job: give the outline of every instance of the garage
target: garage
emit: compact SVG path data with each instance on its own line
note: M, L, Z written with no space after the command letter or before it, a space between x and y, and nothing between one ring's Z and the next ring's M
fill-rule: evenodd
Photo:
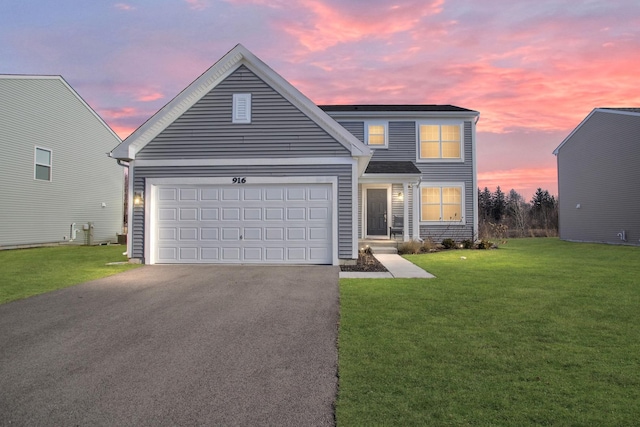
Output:
M151 263L244 263L267 264L333 264L332 224L333 212L332 184L326 183L299 183L253 184L240 182L230 185L163 183L152 187L151 220L149 238L152 244L150 250Z

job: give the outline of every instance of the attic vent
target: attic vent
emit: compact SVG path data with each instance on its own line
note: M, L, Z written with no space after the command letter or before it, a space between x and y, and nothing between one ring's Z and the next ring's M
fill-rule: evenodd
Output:
M245 94L233 94L233 110L232 123L251 123L251 93Z

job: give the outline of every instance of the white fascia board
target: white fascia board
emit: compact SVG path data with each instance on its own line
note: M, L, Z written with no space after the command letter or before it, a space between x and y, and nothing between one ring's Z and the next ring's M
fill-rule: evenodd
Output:
M350 150L351 153L354 157L371 155L370 149L363 143L340 125L331 117L301 92L282 77L266 64L245 48L239 45L244 50L243 54L247 61L246 66L254 72L273 88L322 128L346 148Z
M305 114L350 151L353 156L365 156L370 154L369 148L343 128L309 99L242 45L238 44L224 56L135 131L121 144L112 151L112 156L121 159L134 159L136 154L147 144L174 121L239 67L243 64Z
M230 51L188 86L137 129L121 144L112 151L112 157L123 159L135 159L135 155L154 138L173 122L241 65L244 47L238 45Z
M222 159L188 159L138 160L135 163L136 167L161 167L172 166L176 167L187 166L247 166L270 165L316 165L339 164L346 164L353 165L358 160L348 157L310 157L308 158L244 158Z
M421 174L363 174L360 178L359 182L363 184L374 183L402 183L419 184L421 178Z

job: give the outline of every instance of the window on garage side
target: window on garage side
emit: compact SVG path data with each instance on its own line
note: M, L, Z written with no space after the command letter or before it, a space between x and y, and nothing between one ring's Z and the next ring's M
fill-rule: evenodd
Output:
M421 187L421 221L426 222L463 222L463 189L462 185L450 185L444 186L431 185Z
M439 159L462 159L462 136L461 125L419 124L419 152L420 150L419 158L424 160Z
M38 147L35 147L34 177L36 180L51 181L52 157L52 151L50 150Z

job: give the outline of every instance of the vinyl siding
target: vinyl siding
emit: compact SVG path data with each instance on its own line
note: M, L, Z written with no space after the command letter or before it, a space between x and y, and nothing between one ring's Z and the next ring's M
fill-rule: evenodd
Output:
M352 211L351 206L352 194L352 182L351 165L285 165L258 166L248 165L247 166L185 167L134 167L134 191L144 191L145 178L191 177L268 176L336 176L338 180L338 258L345 259L352 259ZM144 255L144 212L143 208L136 208L133 215L132 257L143 259Z
M120 142L63 82L56 78L0 78L0 141L3 151L0 163L0 247L64 242L65 235L69 239L71 223L76 223L79 230L87 222L94 222L94 242L115 241L117 233L122 232L123 210L123 169L105 155ZM34 146L52 150L52 180L48 182L34 179ZM78 231L76 243L83 243L84 232Z
M289 157L330 156L350 156L350 152L313 121L246 67L241 66L213 89L145 146L137 155L136 159L207 158ZM234 93L252 93L251 124L232 123L232 98Z
M413 161L422 173L422 183L463 183L465 188L464 208L465 216L465 225L419 225L420 237L424 239L429 238L439 241L445 238L452 238L458 241L466 239L473 239L474 210L473 199L475 189L473 181L473 141L472 122L464 121L464 162L459 163L451 162L416 162L417 142L416 121L389 121L389 144L387 149L375 149L371 161ZM364 142L364 121L340 121L339 123L360 140ZM397 193L403 189L401 185L393 185L392 210L394 215L403 215L403 204L397 197ZM414 202L411 195L409 200L410 204L409 213L409 229L413 230L413 212L411 208ZM359 215L359 237L362 238L362 215ZM361 194L358 196L359 212L362 212ZM420 203L420 197L414 203Z
M559 217L559 231L561 239L575 241L602 242L616 244L640 245L640 117L631 115L596 111L565 143L558 151ZM624 229L627 233L627 242L623 242L617 235Z

